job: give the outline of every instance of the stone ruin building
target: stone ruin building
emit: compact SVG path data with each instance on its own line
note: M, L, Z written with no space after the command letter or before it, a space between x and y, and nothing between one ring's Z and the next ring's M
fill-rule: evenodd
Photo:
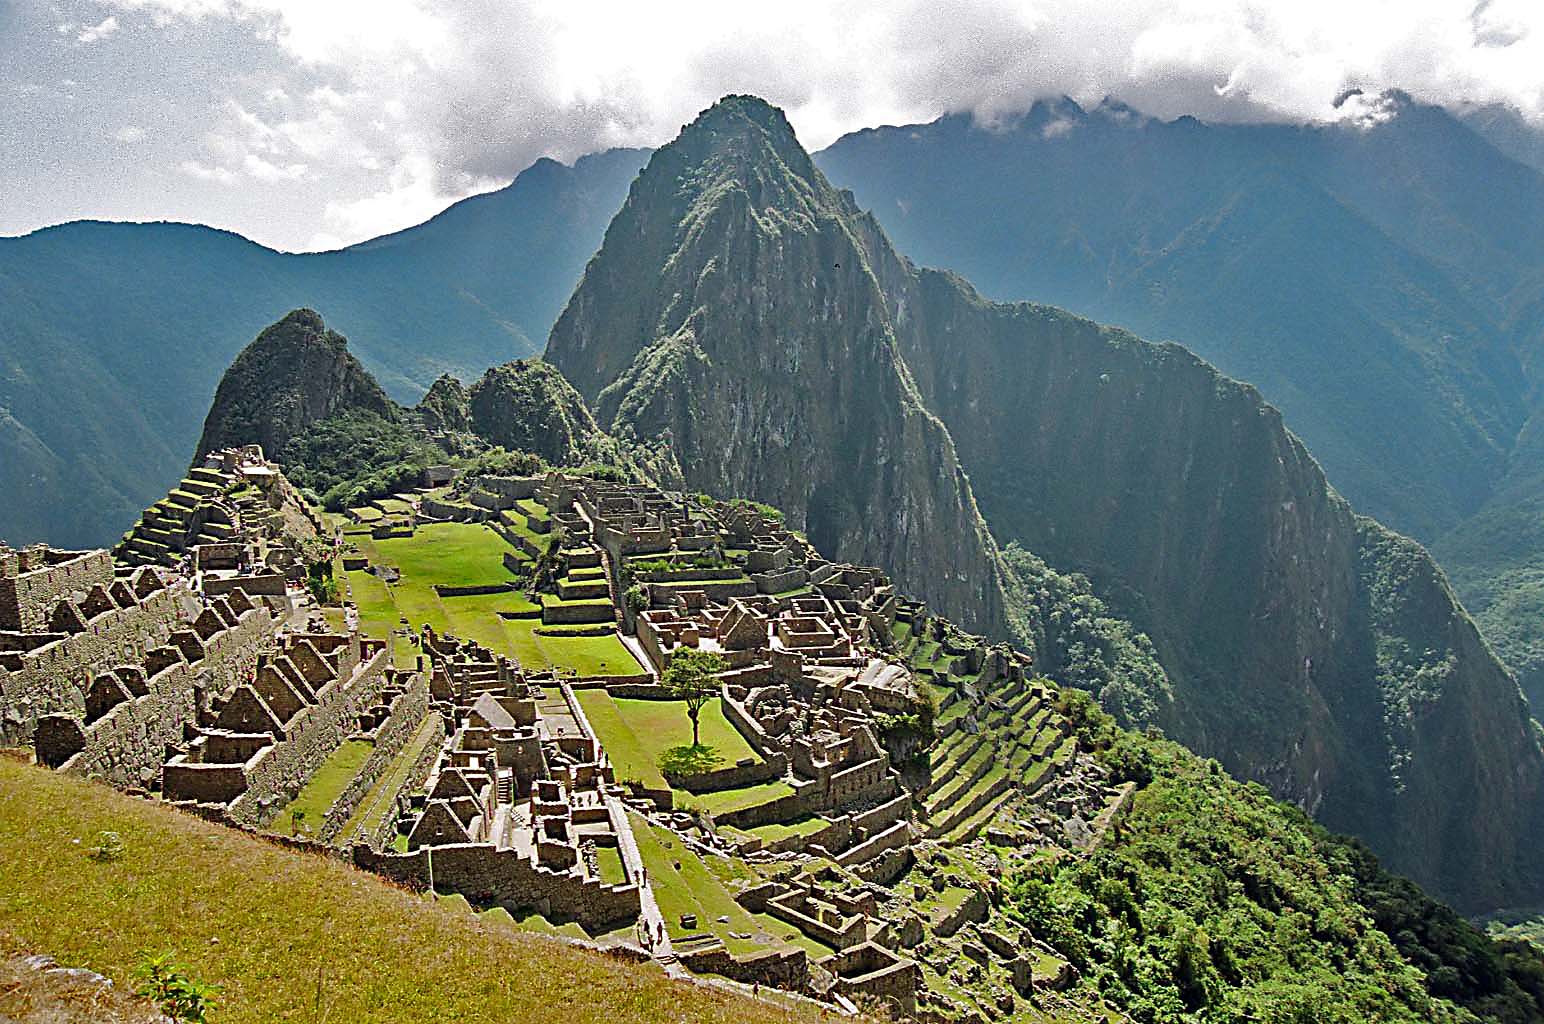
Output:
M517 663L472 643L424 630L424 648L431 663L429 694L447 724L446 737L399 824L407 852L356 852L359 862L387 876L466 895L470 900L576 921L588 929L602 929L635 920L640 912L639 863L612 770L572 691L552 674L525 674ZM617 850L625 879L610 883L601 876L598 849Z
M213 451L159 501L147 509L112 554L123 565L157 565L196 574L201 592L218 595L240 587L250 596L284 596L287 582L298 582L304 572L294 542L297 532L310 537L323 531L313 512L296 496L277 465L265 459L259 445Z
M237 825L265 825L346 738L371 734L402 705L413 703L414 676L390 667L385 643L351 634L299 633L285 627L286 602L251 597L240 587L214 595L194 590L195 580L151 566L115 568L106 551L69 552L38 546L0 552L0 682L6 743L31 742L40 763L62 771L98 777L122 788L160 792L163 799ZM427 690L417 681L418 705L427 708Z
M457 484L455 500L420 494L390 528L447 518L486 522L530 557L511 568L541 568L542 622L619 628L646 671L624 677L560 678L424 627L417 671L393 669L387 643L291 623L285 487L267 479L260 450L218 452L168 497L174 511L148 513L119 550L120 566L104 552L0 549L0 726L7 741L31 740L42 764L141 790L228 824L265 828L346 739L372 739L368 764L315 829L360 866L404 883L608 931L641 916L641 861L628 818L629 806L705 853L732 853L769 870L731 894L747 912L768 917L835 951L815 958L793 945L732 957L712 935L675 944L686 966L814 994L836 1004L875 999L906 1015L953 1006L923 980L923 968L963 983L992 973L1023 994L1042 984L1043 951L1027 952L977 888L945 915L921 921L931 892L956 885L941 852L986 833L1003 849L1037 835L1088 850L1121 806L1048 708L1052 692L1034 681L1030 658L964 635L898 595L882 570L828 561L765 509L554 473L534 478L482 478ZM619 782L574 690L600 686L619 697L666 697L657 677L687 648L723 657L718 707L756 755L706 771L668 775L669 790ZM670 808L680 791L700 795L778 782L788 794L698 820ZM416 761L383 799L390 811L362 826L354 810L413 736ZM926 739L898 740L892 726L926 706L939 717ZM898 653L896 636L924 639L933 660L924 666ZM1015 817L996 817L1022 795L1035 796ZM933 756L935 773L919 779L914 758ZM531 535L555 534L552 553L531 543ZM786 861L811 866L801 873L775 870ZM932 755L916 746L937 736Z

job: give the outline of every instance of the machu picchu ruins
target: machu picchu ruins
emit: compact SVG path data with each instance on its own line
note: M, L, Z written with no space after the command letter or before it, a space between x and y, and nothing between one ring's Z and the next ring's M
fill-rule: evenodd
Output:
M1030 657L967 635L900 594L880 569L828 561L771 508L554 470L529 477L427 471L417 485L334 515L313 510L257 446L211 452L111 553L24 548L0 556L0 683L8 738L30 742L41 765L101 780L207 818L327 852L397 883L572 928L603 946L629 946L667 966L788 990L835 1008L877 1007L938 1020L1054 994L1068 970L1050 951L1026 945L994 910L1003 857L1028 849L1087 850L1118 813L1123 794L1079 753ZM701 654L719 659L694 749L683 701L665 682L675 659ZM307 584L318 550L341 604L318 603Z

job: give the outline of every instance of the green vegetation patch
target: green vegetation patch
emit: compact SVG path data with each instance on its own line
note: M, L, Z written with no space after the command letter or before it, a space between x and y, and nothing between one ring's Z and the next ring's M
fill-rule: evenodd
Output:
M662 790L669 788L657 766L657 756L651 756L649 750L634 731L629 721L625 719L616 703L604 689L594 688L576 690L576 696L614 769L618 779L637 782L650 789Z
M770 823L743 830L748 834L758 837L767 842L775 842L793 836L808 836L816 834L826 828L830 824L826 819L816 816L812 816L785 823Z
M373 546L381 561L399 568L405 580L422 580L430 583L453 586L473 586L511 582L514 578L502 561L503 554L513 549L493 528L482 524L448 522L421 524L411 538L394 538L374 541Z
M366 740L347 740L322 763L291 804L282 811L272 824L272 830L288 835L314 834L320 827L327 810L357 774L374 749L373 742Z
M624 719L635 734L641 738L646 751L656 764L659 756L672 747L688 745L692 742L692 731L684 700L650 700L627 698L612 698ZM764 760L749 744L740 732L723 714L721 698L715 697L705 702L700 714L700 734L702 744L711 748L723 758L726 765L733 765L743 758L749 758L758 764Z
M1295 807L1276 801L1259 784L1235 782L1221 768L1168 741L1118 731L1085 693L1063 690L1058 709L1073 722L1082 747L1095 750L1116 779L1140 785L1123 826L1088 857L1033 861L1007 878L1005 909L1068 960L1111 1005L1137 1020L1473 1021L1470 1011L1491 1020L1538 1020L1544 965L1531 947L1526 956L1491 942L1454 912L1428 899L1414 884L1387 874L1359 843L1329 835Z
M786 782L779 780L746 787L693 795L689 799L689 803L713 815L721 815L767 804L791 795L796 791Z
M693 934L709 933L719 938L731 953L742 955L752 953L769 945L781 945L776 936L764 929L755 917L739 906L714 872L676 836L667 829L652 825L636 813L630 812L635 837L649 877L649 882L666 923L667 933L674 939ZM685 928L679 923L683 914L695 915L696 928Z
M396 796L405 783L413 765L429 744L438 742L443 735L441 719L437 713L430 713L402 749L393 759L377 782L365 796L341 834L345 839L362 830L368 834L383 825L396 806Z

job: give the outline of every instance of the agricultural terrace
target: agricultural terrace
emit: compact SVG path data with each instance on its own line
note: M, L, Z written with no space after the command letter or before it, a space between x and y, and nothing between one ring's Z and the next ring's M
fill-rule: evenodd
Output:
M721 940L731 953L746 955L768 947L797 946L805 948L812 958L829 955L834 950L802 935L798 930L768 914L748 912L735 901L725 882L752 877L749 867L739 860L717 858L707 861L688 848L677 835L633 813L631 819L634 836L649 874L652 889L673 942L695 935L710 934ZM697 926L690 929L679 924L684 913L696 917Z
M345 537L375 566L391 566L401 573L399 581L389 584L367 570L338 571L346 582L348 596L359 609L361 629L373 636L390 637L404 627L416 630L425 624L518 659L522 665L537 670L549 668L579 676L636 674L640 668L613 631L594 627L542 626L539 606L518 590L463 596L442 596L435 587L514 586L522 579L505 565L506 554L527 565L530 558L486 524L448 522L420 524L411 537L372 538L368 527L350 524L344 528ZM397 633L394 647L399 665L411 666L418 651L406 638Z

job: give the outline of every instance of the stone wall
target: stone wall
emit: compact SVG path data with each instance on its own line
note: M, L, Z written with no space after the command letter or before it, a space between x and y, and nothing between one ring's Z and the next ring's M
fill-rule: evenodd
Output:
M887 851L909 846L912 841L911 829L907 822L901 821L836 857L838 864L847 865L861 863Z
M904 792L894 799L864 812L853 814L851 818L854 829L860 831L866 835L872 835L908 817L911 805L910 795Z
M486 513L482 510L463 505L447 503L431 497L423 497L420 502L420 510L424 515L437 520L460 522L473 522L480 521L486 517Z
M698 568L674 570L658 570L639 573L638 578L645 582L656 583L684 583L714 581L731 581L742 582L742 570L735 566L717 568Z
M700 591L706 594L709 600L718 603L728 603L730 599L753 597L758 593L756 584L748 580L709 581L698 579L671 583L654 582L649 585L654 594L672 594L684 591Z
M592 604L585 603L575 604L544 604L542 611L542 624L553 625L587 624L614 621L615 613L614 606L608 601L598 601Z
M251 596L262 596L283 597L287 596L286 579L282 573L272 572L223 578L205 576L202 587L204 594L213 597L227 594L236 589L241 589Z
M318 838L329 843L341 832L368 793L382 777L392 762L414 735L428 713L429 703L427 687L422 677L414 676L407 689L393 699L388 717L376 730L373 751L347 786L328 808L318 831Z
M790 820L812 811L802 791L766 803L713 816L716 823L742 829L754 828L761 825Z
M195 720L197 705L195 695L196 669L179 658L143 682L148 692L135 697L122 690L125 698L92 723L84 724L71 716L68 720L80 729L80 750L58 765L42 739L49 730L39 725L38 759L71 774L100 776L114 786L156 788L168 748L182 744L185 724ZM105 678L101 682L111 685L112 680Z
M0 630L39 632L46 630L49 616L58 602L97 585L110 585L113 581L113 567L110 554L104 550L75 553L46 552L42 547L18 551L5 551L0 566ZM46 563L49 554L71 554L75 556L53 564Z
M443 746L443 741L427 743L410 768L401 786L394 796L395 808L385 816L375 830L362 837L370 848L378 851L386 848L396 833L397 822L409 808L415 796L422 791L426 781L438 762Z
M967 922L978 922L986 920L990 913L990 899L985 891L976 888L955 910L948 913L932 926L932 930L935 935L946 937L953 935Z
M787 756L781 752L776 752L772 757L753 761L748 764L738 764L710 771L679 775L667 774L667 779L672 785L695 794L738 788L769 782L781 778L787 771Z
M721 692L721 708L725 717L761 756L770 760L773 756L782 754L782 750L738 700L732 698L726 686Z
M758 592L768 594L781 593L804 586L809 580L809 573L803 567L795 567L776 572L754 573L750 577Z
M191 606L192 596L181 584L155 591L129 607L106 610L88 620L79 632L62 634L32 649L10 653L5 659L7 671L0 673L0 742L25 743L39 718L50 713L84 717L84 700L90 669L106 666L141 663L149 650L165 645L179 625L179 614Z
M457 585L435 584L434 589L440 597L479 596L510 592L515 591L512 585L505 583L496 584L466 585Z
M797 948L762 950L743 957L734 956L721 946L701 951L679 954L680 962L695 973L711 973L747 984L757 983L795 992L803 991L809 983L808 959L805 950Z
M432 863L433 889L440 893L460 893L476 906L503 906L516 910L533 910L551 918L574 920L589 930L603 930L636 919L642 908L637 884L613 886L568 872L554 872L538 866L516 849L498 849L488 844L461 844L421 848L406 854L376 852L363 844L353 847L355 865L417 890L429 889Z
M517 477L479 476L472 481L475 486L491 493L511 505L520 500L535 497L539 487L544 479L540 477Z

